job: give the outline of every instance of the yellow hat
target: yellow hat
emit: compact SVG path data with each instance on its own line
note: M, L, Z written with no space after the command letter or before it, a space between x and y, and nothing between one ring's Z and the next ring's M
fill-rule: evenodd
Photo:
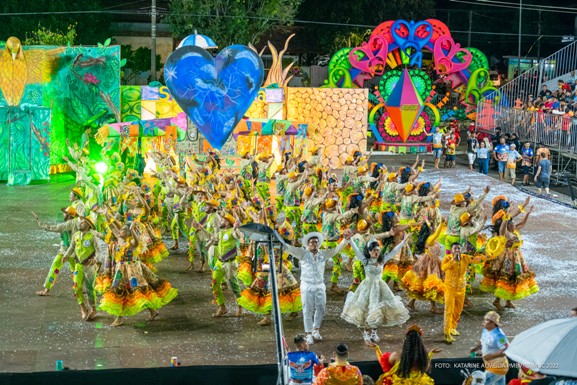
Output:
M228 221L231 225L234 225L236 221L234 217L230 214L229 215L228 213L224 215L224 219Z
M69 215L70 216L75 217L78 215L76 210L74 207L70 206L69 206L65 208L60 209L62 210L61 211Z
M90 218L86 217L81 217L80 216L81 220L85 221L89 224L92 229L95 229L96 228L94 223Z
M335 207L337 203L338 202L334 199L330 198L325 201L325 207L329 209L331 209Z
M390 173L389 175L388 173L387 180L390 182L395 181L397 177L397 174L395 173Z
M354 158L351 156L350 156L345 160L345 164L351 164L353 162Z
M79 188L73 188L72 191L78 198L83 199L83 195L84 195L81 189Z
M312 187L308 186L304 189L304 194L306 197L310 197L311 196L313 191Z
M361 166L357 171L358 174L363 174L367 172L368 171L367 167L363 166Z
M361 219L357 224L357 230L360 231L364 231L368 229L369 225L367 221L363 219Z
M294 179L294 178L298 177L299 174L297 172L293 171L291 171L288 175L288 176L290 179Z
M215 199L211 199L211 200L206 201L207 204L212 206L214 207L218 207L219 205L219 204Z
M410 183L406 185L405 190L404 188L405 193L412 193L414 191L415 187L413 184Z
M459 217L460 225L463 226L468 223L471 220L472 216L467 212L465 212Z
M465 198L464 198L463 194L456 194L452 202L453 205L459 204L463 202L464 202Z

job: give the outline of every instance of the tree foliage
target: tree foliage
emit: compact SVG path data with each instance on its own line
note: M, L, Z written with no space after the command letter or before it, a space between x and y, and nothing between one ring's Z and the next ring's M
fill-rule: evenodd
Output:
M301 0L172 0L170 4L170 12L166 20L170 24L172 32L178 37L184 37L191 34L196 30L200 33L212 37L221 48L233 44L256 44L261 36L273 27L292 24L295 15Z
M46 31L67 31L69 25L76 25L76 43L90 45L105 39L109 33L110 19L108 15L97 13L76 13L103 9L100 0L81 1L61 0L1 0L0 5L0 13L13 13L13 15L0 16L0 40L5 40L12 35L24 40L32 34L42 29ZM43 14L33 14L37 12Z
M135 51L131 45L121 45L121 56L123 60L126 60L126 64L122 67L122 76L121 78L122 84L127 85L133 84L136 79L142 74L151 70L151 49L146 47L138 47ZM162 68L161 57L160 55L156 55L156 68L158 69Z
M31 33L26 35L26 38L23 44L26 45L48 45L61 46L74 45L77 36L76 29L76 24L72 25L69 25L66 31L55 30L54 31L46 27L40 26L36 31L32 31Z
M297 16L298 20L318 21L336 23L333 25L310 24L306 31L307 39L313 39L319 44L319 48L325 53L334 53L335 48L340 43L344 42L354 35L362 35L368 28L372 29L383 21L400 19L411 20L418 20L430 18L434 13L434 0L397 0L393 1L377 0L336 1L332 0L303 0ZM367 27L348 26L356 24Z

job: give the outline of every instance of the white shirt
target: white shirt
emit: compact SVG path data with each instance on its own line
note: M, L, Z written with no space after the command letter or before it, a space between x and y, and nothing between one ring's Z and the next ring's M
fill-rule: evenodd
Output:
M324 274L326 261L342 251L348 243L348 240L342 240L336 248L323 250L318 250L316 254L314 254L304 247L299 248L287 244L283 241L288 253L299 260L301 264L301 283L312 285L324 284Z

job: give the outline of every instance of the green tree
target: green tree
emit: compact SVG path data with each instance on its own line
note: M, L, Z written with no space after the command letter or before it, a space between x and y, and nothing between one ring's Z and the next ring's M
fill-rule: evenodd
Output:
M95 44L99 41L103 41L109 36L110 16L102 13L76 13L87 11L96 11L103 8L100 0L81 1L61 0L1 0L0 5L0 13L11 13L11 15L0 15L0 40L5 40L12 35L24 40L33 33L43 28L49 31L66 31L69 25L76 25L76 43L88 45Z
M122 84L127 85L133 84L136 79L143 73L151 70L151 49L146 47L139 47L135 50L133 50L131 45L121 45L121 58L127 62L122 69L121 80ZM156 55L156 68L158 69L162 68L161 57L160 55Z
M57 30L53 31L48 28L40 26L37 30L27 34L26 39L23 44L26 45L51 45L60 46L73 45L77 36L76 29L76 24L72 25L69 25L66 31L64 32Z
M354 34L363 34L367 28L372 29L382 22L389 20L403 19L408 20L421 20L429 18L434 14L434 0L397 0L393 1L377 0L336 1L332 0L303 0L297 16L298 20L320 21L334 23L335 25L310 24L306 29L306 39L311 39L317 43L322 53L333 54L336 45Z
M301 0L172 0L170 4L170 12L166 19L170 25L173 33L178 37L183 37L193 34L195 30L214 39L221 48L233 44L256 44L261 36L273 27L291 25Z

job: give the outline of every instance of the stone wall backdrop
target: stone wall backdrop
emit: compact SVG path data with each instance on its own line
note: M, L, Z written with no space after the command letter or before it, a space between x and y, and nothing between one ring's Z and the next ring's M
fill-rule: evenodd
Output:
M353 151L358 150L365 154L367 145L368 109L368 89L310 88L295 88L289 87L286 94L287 112L286 119L304 123L308 123L308 137L313 144L310 148L316 146L322 146L325 165L329 165L333 168L341 168L346 159Z

